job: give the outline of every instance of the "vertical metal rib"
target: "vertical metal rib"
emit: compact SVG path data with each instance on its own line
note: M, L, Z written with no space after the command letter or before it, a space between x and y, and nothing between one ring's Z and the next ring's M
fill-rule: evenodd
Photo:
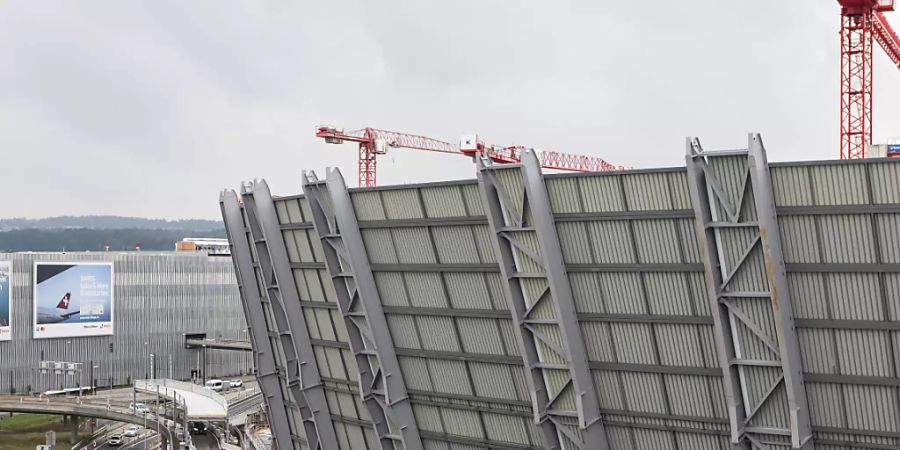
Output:
M340 171L334 170L328 173L326 182L319 182L313 175L304 174L304 191L312 213L314 226L321 241L327 267L337 295L337 302L348 333L350 348L356 360L361 394L371 416L382 450L422 450L423 445L384 313L353 206Z
M236 192L229 190L222 193L220 197L220 206L228 239L231 247L232 261L234 265L237 283L252 345L254 362L257 370L256 376L265 400L276 448L283 443L287 446L291 446L291 427L276 367L274 351L269 335L270 330L267 325L253 265L251 248L248 239L240 204Z
M750 135L748 150L716 152L704 151L697 140L688 138L686 160L698 242L704 265L709 299L713 307L714 330L724 377L725 399L728 410L733 444L740 449L766 449L772 442L782 442L794 449L813 450L813 444L805 389L803 385L799 345L794 325L767 161L759 135ZM760 307L760 301L768 301L768 307Z
M310 448L327 450L338 447L338 443L306 323L301 309L299 296L294 280L270 191L265 181L253 183L243 197L248 213L252 237L255 243L268 294L277 318L283 322L279 331L288 338L291 354L287 354L290 385L300 406L302 418Z
M722 285L723 277L719 267L720 255L714 228L706 225L713 222L712 213L713 209L699 157L696 153L693 139L688 138L686 161L689 188L695 215L695 228L700 252L703 264L708 297L713 305L712 314L719 364L722 368L725 399L731 433L731 441L735 448L745 450L750 448L749 442L744 439L744 422L746 414L743 398L743 391L738 366L731 363L736 357L728 310L718 303L719 291L718 286Z
M749 139L749 160L751 187L753 191L761 241L775 322L775 329L779 345L782 367L790 417L792 448L813 449L811 425L807 397L802 372L802 362L787 279L778 223L775 210L774 198L766 153L760 134L750 134Z
M544 446L548 449L609 449L608 440L601 417L597 392L587 362L586 348L577 318L572 292L565 266L548 195L537 158L533 151L526 151L520 165L493 166L478 160L479 185L486 206L489 225L505 282L503 286L510 306L525 365L530 375L527 379L532 396L535 418L543 433Z

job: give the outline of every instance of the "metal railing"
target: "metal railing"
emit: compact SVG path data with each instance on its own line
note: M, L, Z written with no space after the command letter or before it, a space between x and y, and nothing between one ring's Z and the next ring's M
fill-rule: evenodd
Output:
M233 405L244 401L250 398L261 395L261 391L258 389L250 388L238 394L231 398L230 397L229 403Z

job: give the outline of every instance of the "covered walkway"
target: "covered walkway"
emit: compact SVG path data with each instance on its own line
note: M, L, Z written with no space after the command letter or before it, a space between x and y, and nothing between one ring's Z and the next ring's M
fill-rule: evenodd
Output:
M228 407L227 402L223 396L207 388L190 383L167 379L153 379L149 380L135 380L134 385L136 391L148 394L157 395L183 405L187 411L187 418L191 421L223 421L227 420Z

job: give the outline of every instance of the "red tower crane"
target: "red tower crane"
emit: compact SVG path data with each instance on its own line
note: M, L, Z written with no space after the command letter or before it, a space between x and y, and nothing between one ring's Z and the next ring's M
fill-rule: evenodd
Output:
M339 144L348 141L359 143L358 164L358 186L363 187L376 186L376 156L386 154L388 147L404 148L445 153L459 153L458 148L450 143L422 136L395 132L371 128L348 131L331 127L322 126L317 128L316 136L324 138L326 143Z
M360 187L376 186L376 157L387 153L388 148L403 148L469 156L484 155L496 162L505 163L514 163L520 161L521 152L527 148L520 146L500 147L487 144L479 140L475 135L463 136L459 145L423 136L371 128L348 131L328 126L321 126L316 129L316 137L324 138L326 143L340 144L346 141L359 143L358 164L358 182ZM549 151L542 151L539 156L543 167L557 170L580 171L598 171L625 170L624 166L615 166L598 157L571 154Z
M873 40L877 41L894 63L900 67L900 39L886 20L883 12L894 10L894 0L837 0L841 6L841 112L840 153L841 159L861 158L865 157L866 147L872 143L872 72Z

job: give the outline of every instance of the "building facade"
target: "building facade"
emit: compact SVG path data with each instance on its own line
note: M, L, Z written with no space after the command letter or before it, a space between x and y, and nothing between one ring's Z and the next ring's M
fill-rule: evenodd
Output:
M202 253L146 252L78 252L74 253L18 253L0 254L0 262L11 262L10 293L9 340L0 341L0 392L20 392L54 390L79 386L129 385L131 380L150 377L185 379L204 376L215 377L250 373L252 369L251 356L244 352L203 349L185 348L185 334L205 334L210 338L247 340L247 329L230 257L212 257ZM34 304L35 282L35 265L48 263L112 264L112 334L99 336L74 336L36 339L36 309ZM82 364L81 375L56 374L53 370L41 374L40 361L62 361Z

